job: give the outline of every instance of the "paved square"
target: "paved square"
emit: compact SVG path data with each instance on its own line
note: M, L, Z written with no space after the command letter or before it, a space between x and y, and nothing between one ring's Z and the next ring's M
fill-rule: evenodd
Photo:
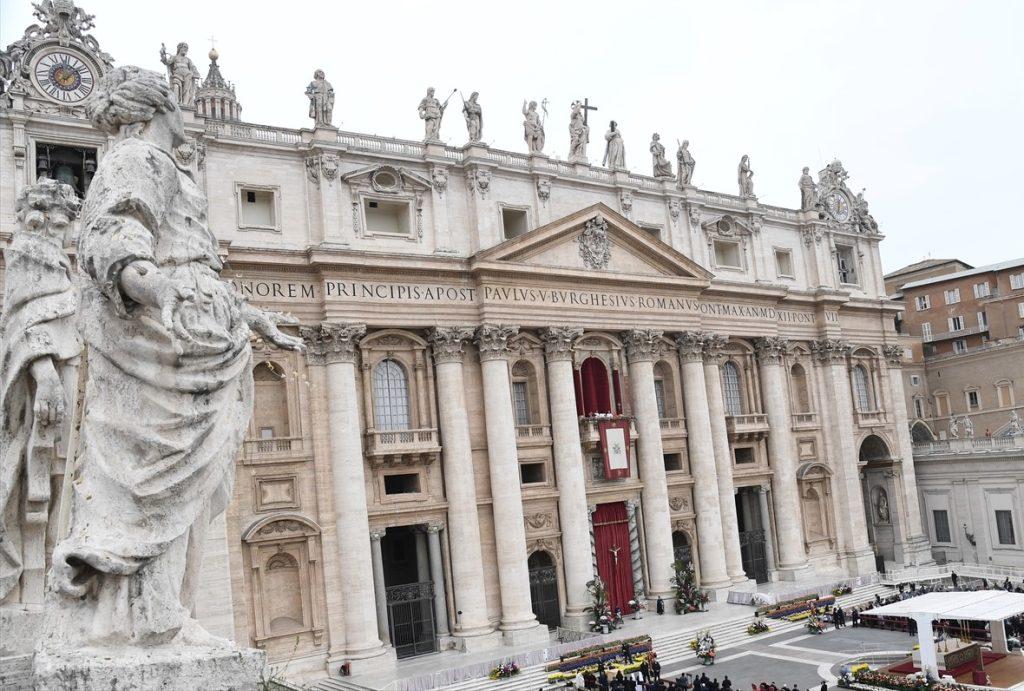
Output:
M904 633L862 628L846 628L837 630L830 630L821 635L809 635L805 633L773 642L804 648L854 655L863 652L901 650L911 651L917 638L908 636Z
M691 674L704 672L710 678L716 678L720 681L727 675L732 680L735 691L745 691L752 684L763 681L774 682L780 687L784 684L792 688L794 683L801 689L817 688L821 682L817 665L809 662L802 662L780 655L755 651L734 650L722 651L722 660L711 666L700 667L696 658L669 666L669 670L663 670L662 674L665 679L676 679L684 670Z

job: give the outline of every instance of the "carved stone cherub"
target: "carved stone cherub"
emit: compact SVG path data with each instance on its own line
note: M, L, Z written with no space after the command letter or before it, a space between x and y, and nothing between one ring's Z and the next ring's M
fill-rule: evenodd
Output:
M79 300L71 278L71 266L64 248L67 233L81 206L72 187L46 177L21 192L14 207L18 226L5 253L4 310L0 323L0 536L0 600L10 597L23 603L42 603L45 530L51 513L51 472L55 450L70 403L66 398L67 384L75 379L75 367L82 348L75 323ZM35 563L37 570L23 571ZM19 584L19 595L12 593Z

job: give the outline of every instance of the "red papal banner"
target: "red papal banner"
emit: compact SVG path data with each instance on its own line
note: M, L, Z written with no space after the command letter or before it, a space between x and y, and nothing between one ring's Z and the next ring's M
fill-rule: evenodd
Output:
M598 425L605 472L605 479L619 479L629 477L630 471L630 442L629 421L624 419L600 421Z

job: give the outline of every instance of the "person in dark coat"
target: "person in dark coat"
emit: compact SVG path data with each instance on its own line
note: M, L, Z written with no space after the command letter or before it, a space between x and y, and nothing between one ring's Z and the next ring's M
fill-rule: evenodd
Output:
M656 613L659 615L663 615L665 611L665 607L664 600L660 595L656 602Z
M955 571L950 571L950 578L954 589L958 588L959 577Z

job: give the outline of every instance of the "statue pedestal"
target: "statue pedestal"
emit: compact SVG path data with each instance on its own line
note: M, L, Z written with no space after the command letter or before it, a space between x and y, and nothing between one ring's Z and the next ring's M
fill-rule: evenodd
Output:
M70 691L108 691L112 689L216 689L220 691L248 690L258 688L264 674L266 655L263 651L252 649L185 647L166 646L157 648L136 648L132 647L93 649L88 648L58 652L37 650L33 665L33 678L36 689L64 689Z

